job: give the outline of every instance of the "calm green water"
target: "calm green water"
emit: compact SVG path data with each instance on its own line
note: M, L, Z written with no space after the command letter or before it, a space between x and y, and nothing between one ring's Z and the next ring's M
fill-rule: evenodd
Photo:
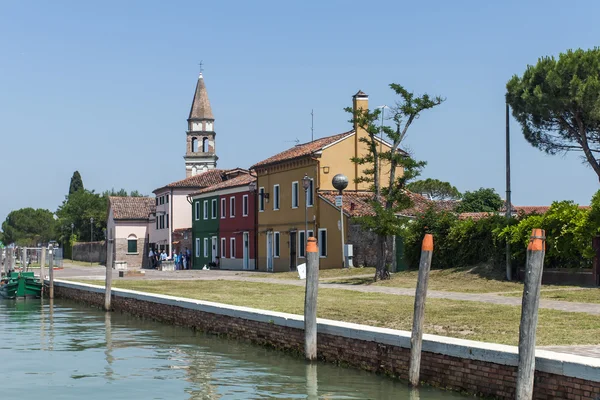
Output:
M107 313L62 300L50 307L48 301L9 301L0 299L0 399L83 399L87 400L142 399L261 399L266 398L289 399L459 399L460 395L421 388L418 395L409 391L403 384L392 379L368 373L326 364L308 365L301 359L264 348L194 332L189 329L155 323L116 313Z

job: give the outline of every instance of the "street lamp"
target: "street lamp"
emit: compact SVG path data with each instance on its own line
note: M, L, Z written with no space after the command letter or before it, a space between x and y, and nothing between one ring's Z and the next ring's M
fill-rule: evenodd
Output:
M332 180L332 186L339 191L339 195L335 199L335 205L340 207L340 226L342 246L342 267L345 268L344 234L343 213L343 190L347 187L349 182L347 177L342 174L336 174Z
M92 216L90 219L90 239L91 237L90 244L90 251L89 253L90 265L92 265L92 261L91 254L92 250L93 234L93 227L94 219Z
M303 246L304 244L305 248L308 240L308 233L307 224L308 216L307 218L308 198L308 191L310 187L311 183L311 179L306 173L302 180L302 184L305 192L305 240Z

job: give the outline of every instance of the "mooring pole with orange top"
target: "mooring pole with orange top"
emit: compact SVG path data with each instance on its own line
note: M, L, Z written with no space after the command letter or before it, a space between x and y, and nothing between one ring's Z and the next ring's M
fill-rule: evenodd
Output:
M415 298L413 322L411 338L411 352L409 372L409 381L412 386L418 386L419 382L422 341L424 321L425 304L426 300L428 281L428 277L431 265L433 249L433 236L430 234L426 234L423 240Z
M306 250L307 263L306 270L305 304L304 311L305 348L305 356L307 360L312 361L317 360L317 300L319 272L319 251L316 238L311 236L307 241Z
M524 289L522 301L522 310L519 334L519 360L516 391L516 400L531 400L533 396L534 377L535 369L535 354L536 332L538 317L538 310L544 258L545 256L545 231L541 229L533 229L531 238L527 250L528 254L527 263L525 270L524 285Z

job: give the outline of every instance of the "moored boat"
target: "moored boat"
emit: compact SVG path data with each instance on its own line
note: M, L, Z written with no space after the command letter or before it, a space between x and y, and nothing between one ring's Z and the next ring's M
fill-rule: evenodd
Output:
M0 296L2 297L11 299L25 297L40 297L42 289L43 283L40 278L35 277L34 272L11 272L8 277L3 278L0 282Z

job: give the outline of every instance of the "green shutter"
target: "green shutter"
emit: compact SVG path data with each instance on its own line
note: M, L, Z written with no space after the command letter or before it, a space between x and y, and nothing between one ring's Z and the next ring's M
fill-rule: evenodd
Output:
M128 242L128 253L137 253L137 240L135 239L129 239Z

